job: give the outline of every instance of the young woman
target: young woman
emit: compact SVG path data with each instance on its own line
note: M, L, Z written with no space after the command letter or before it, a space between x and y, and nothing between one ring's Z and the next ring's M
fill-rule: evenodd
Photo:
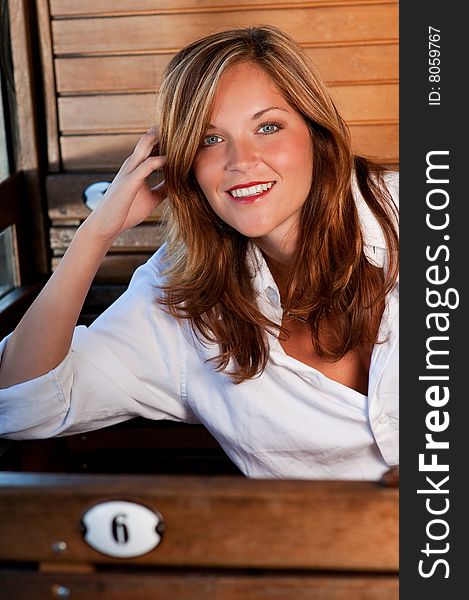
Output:
M178 53L165 70L159 94L158 125L143 135L98 207L80 227L60 265L12 335L4 340L0 376L0 434L13 438L40 437L70 434L106 426L136 416L204 423L241 470L249 477L377 479L398 462L397 232L396 225L397 176L352 154L348 130L320 77L293 40L274 27L264 26L217 33L195 42ZM82 305L99 264L118 234L142 221L167 196L167 243L134 275L127 291L88 328L75 327ZM163 167L165 182L150 190L144 181L154 171Z

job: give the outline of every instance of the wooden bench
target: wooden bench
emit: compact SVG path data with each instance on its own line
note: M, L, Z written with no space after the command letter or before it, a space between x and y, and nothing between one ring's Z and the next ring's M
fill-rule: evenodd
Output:
M269 599L374 600L398 600L398 490L364 482L337 482L250 480L240 477L48 475L10 473L0 475L0 586L3 600L58 598L116 600L199 600ZM90 547L83 538L82 517L92 506L110 500L126 500L142 505L160 514L165 526L160 544L146 554L132 558L112 558Z

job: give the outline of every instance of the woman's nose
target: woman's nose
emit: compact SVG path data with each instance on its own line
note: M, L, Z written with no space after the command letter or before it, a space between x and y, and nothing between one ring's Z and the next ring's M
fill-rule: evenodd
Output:
M239 140L237 141L231 141L228 146L226 169L233 171L246 171L253 167L258 161L258 152L254 144L247 140Z

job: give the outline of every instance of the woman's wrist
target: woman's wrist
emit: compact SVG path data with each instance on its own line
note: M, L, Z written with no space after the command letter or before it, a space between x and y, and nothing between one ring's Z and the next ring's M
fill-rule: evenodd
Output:
M112 235L108 232L104 232L102 227L100 227L99 223L93 214L92 214L81 224L76 233L74 239L80 240L86 240L87 247L91 249L95 249L100 253L106 254L114 242L118 238L119 233Z

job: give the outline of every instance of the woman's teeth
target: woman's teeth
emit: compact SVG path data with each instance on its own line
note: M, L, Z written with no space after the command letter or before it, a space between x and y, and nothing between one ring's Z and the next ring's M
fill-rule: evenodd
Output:
M260 184L244 188L238 188L230 191L230 193L233 197L237 198L254 196L268 190L273 186L274 182L268 182L270 183Z

